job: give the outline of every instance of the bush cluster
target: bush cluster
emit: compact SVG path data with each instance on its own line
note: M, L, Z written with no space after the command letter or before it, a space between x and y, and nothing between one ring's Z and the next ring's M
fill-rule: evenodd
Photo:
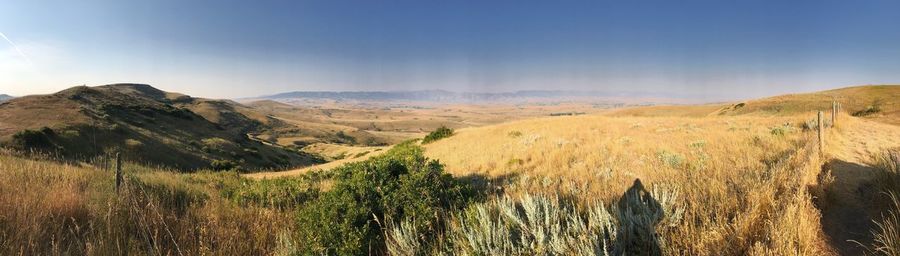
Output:
M470 200L472 192L465 184L454 179L443 171L443 167L438 161L425 159L421 148L408 142L399 145L384 154L362 162L348 164L333 170L333 184L332 188L300 209L297 214L298 234L299 241L305 241L299 248L300 254L361 255L385 251L385 246L383 229L387 228L389 223L409 219L412 226L419 230L438 230L439 213L460 207Z
M877 103L866 107L865 109L857 111L852 114L853 116L862 117L880 113L882 110L879 103L878 105Z
M18 132L13 135L13 141L15 145L24 148L46 148L52 146L51 137L55 136L55 132L51 129L47 127L45 127L40 130L34 130L26 129Z
M444 138L452 136L454 134L454 130L450 128L444 127L446 126L441 126L436 130L428 134L422 141L423 144L427 144Z
M226 170L230 170L234 169L238 167L238 164L233 161L229 160L213 160L211 163L211 168L214 170L221 171Z

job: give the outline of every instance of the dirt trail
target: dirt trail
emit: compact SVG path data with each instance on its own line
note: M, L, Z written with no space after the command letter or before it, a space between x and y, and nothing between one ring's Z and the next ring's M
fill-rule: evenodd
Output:
M871 207L871 201L877 192L871 187L875 177L875 170L869 164L872 155L887 148L900 146L900 127L858 119L851 119L847 117L847 122L828 138L826 138L827 151L830 158L822 170L830 170L835 179L833 183L827 189L827 203L822 207L822 227L829 239L829 243L839 255L863 255L863 249L858 244L870 244L872 239L870 231L873 226L872 217L879 215Z

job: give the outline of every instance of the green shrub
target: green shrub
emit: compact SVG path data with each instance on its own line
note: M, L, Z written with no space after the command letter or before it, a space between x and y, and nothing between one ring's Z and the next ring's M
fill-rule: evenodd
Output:
M348 164L333 170L333 187L318 198L301 208L296 215L299 228L298 238L305 243L300 246L301 254L362 255L385 250L383 231L387 223L408 219L417 230L438 231L437 223L438 217L436 213L460 206L468 200L470 194L468 188L443 171L443 166L436 161L427 159L423 156L421 148L411 143L404 143L395 147L383 155L361 162Z
M454 134L454 130L446 127L445 126L441 126L436 130L427 135L422 141L423 144L427 144L444 138L452 136Z
M214 170L220 171L225 170L230 170L235 169L238 165L234 161L228 160L213 160L211 163L211 168Z
M38 131L26 129L18 132L13 135L13 141L15 145L25 148L45 148L53 146L50 138L56 134L49 128L45 127Z
M872 105L868 106L864 109L853 113L852 115L854 116L861 117L867 116L875 114L880 113L882 110L879 103L877 102Z
M351 144L356 144L356 138L349 135L348 135L342 131L338 131L335 135L338 139L338 142L342 143Z
M705 140L696 140L698 141L691 142L689 145L690 148L695 149L703 149L707 143Z
M685 162L685 158L683 155L676 153L671 152L664 150L660 150L657 154L658 159L662 162L668 165L669 167L676 168L680 166Z
M786 128L784 127L777 126L770 129L770 133L775 136L784 136L786 132Z

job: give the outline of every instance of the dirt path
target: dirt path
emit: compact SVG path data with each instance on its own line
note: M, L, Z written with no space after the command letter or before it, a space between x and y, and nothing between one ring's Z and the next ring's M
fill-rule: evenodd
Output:
M872 217L879 214L871 209L871 199L878 193L871 187L875 177L875 170L868 163L872 155L887 148L900 146L900 127L858 119L848 119L846 124L835 134L831 134L833 138L826 138L828 154L831 158L822 169L830 170L835 179L833 184L827 188L827 203L822 207L822 227L829 239L829 243L839 255L863 255L863 249L859 244L870 244L872 240L870 231L873 226Z

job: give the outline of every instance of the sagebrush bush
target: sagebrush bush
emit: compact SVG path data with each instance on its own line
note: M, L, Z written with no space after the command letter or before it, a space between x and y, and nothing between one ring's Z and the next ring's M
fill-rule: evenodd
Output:
M525 195L518 197L506 195L487 202L474 204L444 220L452 223L437 233L426 233L410 227L407 220L389 230L388 250L396 255L446 254L451 255L658 255L662 253L660 247L664 244L656 232L677 226L682 217L683 209L678 202L677 190L659 187L648 193L639 183L627 192L617 205L608 205L598 199L586 204L552 195ZM436 236L423 243L420 236Z
M664 150L657 151L657 158L668 166L673 168L677 168L681 166L685 161L685 157L681 154L668 151Z
M861 110L857 111L852 114L853 116L862 117L863 117L879 113L882 111L880 104L876 103L875 104L867 106L867 107Z

